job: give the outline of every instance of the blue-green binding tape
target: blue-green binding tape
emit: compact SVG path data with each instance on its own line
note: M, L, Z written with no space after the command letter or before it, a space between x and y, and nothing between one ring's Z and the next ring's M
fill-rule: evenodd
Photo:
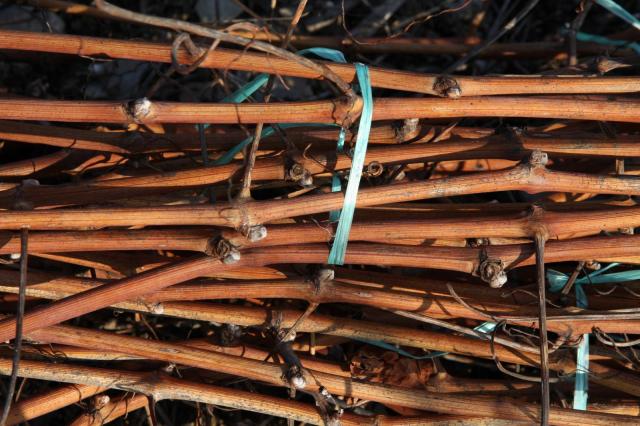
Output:
M334 172L332 176L331 188L332 192L340 192L342 188L340 177L338 173ZM339 153L342 153L344 149L344 144L346 133L345 129L341 127L339 134L336 151ZM336 222L340 219L341 209L330 211L329 218L330 222Z
M269 78L269 74L262 73L247 83L231 94L224 98L221 102L226 103L241 103L262 87L267 83Z
M351 226L355 209L356 201L369 138L373 113L373 100L368 69L366 65L357 62L355 66L362 97L363 104L352 162L347 188L345 192L343 205L339 220L335 237L329 256L328 264L343 265Z
M640 270L634 270L604 274L605 272L619 265L618 263L613 263L584 277L577 279L574 284L576 297L576 306L586 309L588 306L587 296L583 288L584 285L608 283L621 283L640 279ZM582 340L578 346L576 358L576 369L573 404L573 408L577 410L587 410L588 392L589 348L589 334L584 334ZM549 269L546 275L550 288L551 292L557 292L561 290L569 279L567 275L555 270Z
M410 353L400 348L386 342L382 341L374 341L362 339L355 339L365 343L384 349L398 353L398 354L415 360L419 360L430 359L442 356L447 354L446 352L434 351L428 354L418 356Z
M329 264L343 264L355 207L356 200L366 152L371 125L373 101L368 69L364 64L355 63L356 71L363 98L363 105L350 174L342 210L330 212L330 220L339 221L335 238L328 260ZM268 74L261 74L249 82L223 100L225 102L239 103L243 101L265 84L268 80ZM345 63L346 59L342 53L336 50L324 48L311 48L297 52L302 55L314 54L325 59ZM236 155L252 141L253 137L248 137L232 148L212 163L216 165L222 165L230 163ZM341 128L337 144L337 152L342 152L344 146L345 130ZM332 180L332 191L336 192L341 190L341 183L338 175L334 173ZM280 128L302 127L315 125L305 123L303 124L281 124ZM263 130L261 137L271 136L276 130L270 126Z
M629 23L635 28L640 30L640 22L637 18L627 11L613 0L595 0L595 4L596 3L605 8L610 12Z
M595 43L605 45L617 47L627 47L633 49L636 53L640 54L640 44L636 42L632 42L623 40L616 40L610 39L604 36L595 35L582 32L578 32L575 37L578 41Z
M345 63L347 62L342 52L337 50L321 47L310 48L301 50L296 53L299 55L305 56L308 54L313 54L320 57L334 62Z
M269 76L268 74L261 74L230 95L224 98L221 102L241 103L267 83ZM341 51L325 48L310 48L297 52L301 55L314 54L324 59L345 63L347 62ZM253 137L247 137L213 162L214 165L224 165L230 163L236 155L252 142ZM278 126L281 128L304 127L313 126L336 126L329 124L316 124L302 123L300 124L282 124ZM261 134L261 138L265 138L274 134L275 130L271 125L264 128ZM337 148L341 150L344 142L344 130L341 130Z
M323 58L334 62L343 63L347 62L342 52L332 49L319 47L301 50L297 53L301 55L305 55L310 53ZM339 192L342 188L340 178L338 173L334 172L332 176L331 188L332 192ZM346 132L344 128L341 128L340 130L336 149L338 153L342 153L343 151ZM330 212L329 219L332 223L338 221L340 216L341 210L335 210Z
M269 74L264 73L259 75L255 78L247 83L231 94L222 99L221 103L241 103L249 97L259 89L266 84L269 78ZM209 124L204 124L202 127L205 129L209 127Z
M414 355L398 347L383 341L374 341L362 339L355 339L365 343L395 352L401 355L415 360L419 360L430 359L449 354L447 353L449 352L433 351L430 353L425 355L419 356ZM486 322L474 328L474 330L482 333L487 334L493 331L497 323Z
M249 144L253 141L253 137L248 137L230 149L211 164L222 165L229 164L237 154ZM292 124L281 124L277 127L284 129L297 127L326 126L324 123L294 123ZM264 128L261 134L261 138L269 137L275 133L275 127L269 126Z

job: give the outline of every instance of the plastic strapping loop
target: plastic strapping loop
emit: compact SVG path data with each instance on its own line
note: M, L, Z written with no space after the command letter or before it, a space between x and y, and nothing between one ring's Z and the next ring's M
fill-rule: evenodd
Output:
M442 356L447 354L446 352L434 351L428 354L422 355L415 355L408 352L400 348L386 342L374 340L374 341L363 339L355 339L365 343L394 352L405 357L415 360L421 360L430 359Z
M332 176L331 188L332 192L338 192L342 190L342 186L339 174L335 171ZM336 149L337 153L342 153L344 149L344 145L345 137L346 133L344 128L341 128L338 139ZM329 218L330 222L336 222L340 219L341 209L330 211Z
M631 42L623 40L615 40L602 36L578 32L576 36L577 41L591 42L599 44L620 47L628 47L632 49L637 53L640 54L640 44L635 42ZM640 20L620 6L619 4L612 0L593 0L599 5L603 7L613 14L622 19L640 31Z
M241 103L267 83L269 76L268 74L261 74L230 95L224 98L221 102ZM325 48L311 48L298 51L298 55L314 54L322 58L336 62L346 63L346 60L342 52L336 50ZM213 162L214 165L222 165L229 164L239 152L252 142L253 137L247 137ZM303 123L299 124L280 124L279 127L284 128L318 126L336 126L331 124L324 124ZM261 134L261 138L265 138L274 134L275 130L271 125L264 128ZM341 130L338 143L339 150L344 143L344 130Z
M246 138L225 153L213 162L212 164L217 165L222 165L229 164L239 152L252 142L253 136ZM326 124L316 123L303 123L299 124L280 124L279 127L283 129L298 127L323 126ZM264 128L261 134L261 138L265 138L270 136L275 133L275 127L269 126Z
M305 56L308 54L314 54L324 59L329 60L334 62L345 63L347 62L342 52L337 50L321 47L310 48L301 50L296 53L299 55Z
M345 192L343 206L340 216L334 241L329 256L328 263L340 265L344 264L345 255L354 214L357 196L370 132L373 113L373 100L368 70L367 66L356 62L355 67L362 96L363 104L354 151L352 158L352 163L347 188Z
M624 20L630 24L637 29L640 30L640 22L637 18L627 11L613 0L594 0L597 4L605 8L610 12L615 15Z
M448 354L448 352L434 351L428 354L419 356L420 355L414 355L396 346L386 342L377 340L373 341L364 339L355 339L362 342L398 353L400 355L416 360L430 359L443 356ZM486 322L474 328L474 330L485 334L488 334L495 329L496 323Z
M620 47L627 47L633 49L636 53L640 54L640 43L623 40L616 40L608 38L604 36L595 35L582 32L578 32L575 37L578 41L595 43L609 46Z
M241 103L249 97L259 89L266 84L269 78L269 74L264 73L258 75L258 76L241 87L234 92L222 99L220 103ZM205 129L211 125L205 124L201 126Z
M303 55L310 53L314 54L325 59L340 63L347 63L343 53L337 50L320 47L315 48L310 48L299 51L298 54ZM341 191L342 187L339 174L335 172L332 175L331 189L333 193ZM344 144L346 133L345 129L341 128L339 133L336 150L339 154L343 152ZM339 210L330 211L329 219L331 222L335 222L339 220L341 211Z
M640 270L632 270L605 274L603 273L619 265L618 263L613 263L584 277L577 279L574 284L576 297L576 305L581 308L586 309L588 305L587 297L583 285L609 283L621 283L640 279ZM577 350L576 361L576 372L573 404L573 408L579 410L587 410L588 392L589 346L589 334L584 334ZM547 278L552 292L557 292L561 290L568 280L568 276L560 272L551 269L547 271Z

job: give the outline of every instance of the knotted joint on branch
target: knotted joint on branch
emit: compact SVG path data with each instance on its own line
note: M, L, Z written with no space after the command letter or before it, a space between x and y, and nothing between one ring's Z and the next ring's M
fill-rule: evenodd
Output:
M313 178L311 173L304 166L304 165L298 162L294 162L286 169L286 174L287 178L303 187L309 187L313 185Z
M301 367L295 364L291 364L285 372L283 376L283 379L290 387L298 390L302 390L306 388L307 382Z
M313 284L313 288L314 296L321 296L323 293L327 284L331 282L335 279L335 272L333 269L326 267L321 267L314 272L310 278L310 280Z
M240 233L246 237L250 242L254 243L262 240L267 237L268 233L267 228L263 225L256 224L252 225L247 224L243 225L239 228Z
M545 218L545 211L543 207L535 204L531 206L528 215L528 234L535 237L537 234L543 237L545 241L549 239L549 232Z
M364 173L369 177L377 177L381 176L384 171L384 165L377 161L372 161L367 165L365 170Z
M321 415L326 426L340 426L342 423L341 418L344 413L343 403L334 397L324 386L321 385L316 396L316 405Z
M165 308L165 307L162 302L153 302L147 301L143 298L139 298L136 302L141 305L150 313L156 315L160 315L164 314Z
M123 111L125 116L129 122L138 123L142 123L152 115L153 109L153 104L147 97L130 101L122 105Z
M529 157L529 164L533 167L543 167L547 165L548 161L548 154L539 150L535 150L533 151L532 151Z
M584 266L588 269L594 271L601 269L601 265L598 261L594 260L589 260L587 261L586 261Z
M409 118L411 119L406 119L401 122L397 122L394 126L395 138L397 143L401 143L406 142L418 136L420 132L420 120L417 118Z
M359 117L362 111L364 103L361 97L357 96L344 96L332 101L334 110L333 111L332 116L336 125L340 126L344 129L347 129L353 125Z
M484 281L488 283L493 288L501 288L507 281L507 275L504 269L504 262L500 259L490 258L484 255L478 268L476 274Z
M436 78L432 87L433 91L439 96L448 98L453 99L459 99L462 95L462 91L457 80L451 77L445 76L440 76Z
M221 237L217 237L209 241L209 243L205 251L206 254L216 257L226 264L233 264L239 261L241 257L240 252L237 247L233 245L230 241L226 239Z

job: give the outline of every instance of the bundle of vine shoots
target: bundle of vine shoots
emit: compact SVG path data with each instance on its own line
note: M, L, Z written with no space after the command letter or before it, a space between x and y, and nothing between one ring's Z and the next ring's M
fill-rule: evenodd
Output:
M637 1L589 0L556 3L550 0L271 0L229 0L82 2L34 0L3 3L0 13L0 425L144 425L500 425L505 424L609 425L640 424L640 236L633 233L640 224L640 96Z

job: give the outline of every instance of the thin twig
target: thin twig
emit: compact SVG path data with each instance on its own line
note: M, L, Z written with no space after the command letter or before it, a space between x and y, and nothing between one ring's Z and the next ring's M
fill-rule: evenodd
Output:
M561 291L561 294L565 296L568 295L576 280L580 272L583 268L585 263L584 261L580 261L574 270L564 286Z
M254 167L264 125L263 121L256 124L254 137L245 159L244 174L242 184L242 189L239 196L240 199L248 199L251 197L250 193L252 176L252 171ZM288 28L287 33L281 45L282 50L286 48L307 4L307 0L300 0L300 1ZM264 103L269 103L275 79L272 73L268 79L265 90Z
M485 333L472 329L466 327L462 327L448 322L440 320L416 313L393 309L388 309L389 311L394 313L397 315L438 326L444 328L450 329L460 333L472 336L484 340L490 340L490 336ZM538 354L540 350L537 348L520 344L506 339L498 338L493 339L505 347L509 347L527 352Z
M28 228L21 228L21 235L20 270L19 294L16 318L16 328L14 344L14 353L12 361L12 367L10 380L8 390L6 395L0 420L0 426L4 426L9 415L17 380L22 346L23 330L23 321L25 308L27 277L28 247Z
M495 351L496 334L498 329L506 323L504 321L500 321L494 328L490 336L490 346L492 357L499 371L503 372L505 374L524 381L535 382L542 382L540 377L529 376L518 373L511 371L504 367L498 356ZM553 381L556 382L559 380L554 378Z
M458 68L483 51L509 31L513 29L534 7L538 4L539 0L530 0L528 4L513 18L509 21L492 37L486 40L473 48L451 65L444 70L442 74L448 74L457 70Z
M577 34L579 30L583 24L585 20L587 15L593 4L592 0L582 0L578 7L579 12L575 18L572 22L569 33L569 57L568 66L576 66L578 62L577 59Z
M593 331L594 331L594 335L599 341L605 345L614 347L618 348L627 347L631 347L640 344L640 339L624 342L617 342L615 341L607 335L603 331L596 327Z
M303 322L316 310L320 303L313 302L309 304L309 305L305 311L295 322L279 340L279 342L286 342L291 336L295 335L296 331Z
M102 11L112 16L120 18L124 20L179 31L186 32L204 37L218 39L225 42L237 44L246 47L250 47L270 54L297 62L317 72L333 83L352 100L356 99L356 96L349 84L347 83L334 72L325 66L321 64L263 42L253 40L195 24L179 20L156 17L130 11L113 5L103 0L96 0L96 6Z
M550 399L549 378L548 349L546 317L546 282L545 275L544 254L545 238L543 234L538 231L535 236L537 277L538 281L539 301L539 323L540 345L540 361L541 383L541 424L545 426L549 424Z

